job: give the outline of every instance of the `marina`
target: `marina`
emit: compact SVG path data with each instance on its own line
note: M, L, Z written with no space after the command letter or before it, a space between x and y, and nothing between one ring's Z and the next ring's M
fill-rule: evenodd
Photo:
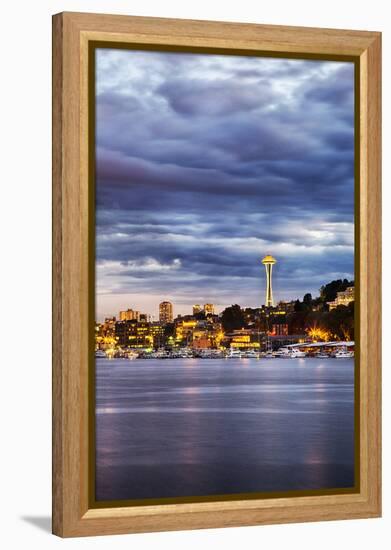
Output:
M121 349L104 351L99 349L95 353L96 359L196 359L272 359L277 358L284 359L313 358L323 359L332 358L340 358L345 359L354 358L354 342L325 342L321 343L315 343L293 344L282 347L277 350L259 351L252 349L239 349L235 348L225 349L208 349L196 350L192 348L183 348L175 350L160 349L156 350L141 349Z

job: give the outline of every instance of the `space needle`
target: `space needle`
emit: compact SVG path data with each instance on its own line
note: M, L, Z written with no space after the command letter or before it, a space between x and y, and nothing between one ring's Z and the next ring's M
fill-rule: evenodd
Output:
M262 260L262 262L265 266L266 272L266 299L265 303L266 307L273 307L274 305L273 301L272 282L272 271L273 265L278 261L274 257L270 255L266 255Z

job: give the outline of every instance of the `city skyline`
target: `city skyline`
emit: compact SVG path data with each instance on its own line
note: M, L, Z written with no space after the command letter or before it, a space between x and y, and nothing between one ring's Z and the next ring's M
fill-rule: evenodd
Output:
M214 303L207 303L202 305L198 304L193 304L190 311L183 312L176 315L175 308L175 304L169 301L163 300L157 306L159 313L156 319L152 313L138 311L128 306L122 309L117 313L98 320L96 322L102 322L108 319L114 318L120 321L127 320L137 320L143 316L149 319L153 322L161 322L161 306L169 303L171 320L174 320L181 317L194 316L200 313L204 313L207 315L215 315L220 316L222 312L217 310ZM354 281L351 281L346 290L337 293L337 299L335 299L327 304L333 309L339 305L345 305L354 300ZM272 310L287 304L293 304L296 300L295 299L288 301L282 300L275 304L269 306L265 303L258 307L254 308L245 305L237 304L243 309L254 309L271 308ZM268 293L268 285L266 288L266 298ZM312 296L312 299L317 298L317 296ZM339 299L338 295L342 295ZM266 282L267 285L267 277Z
M103 353L111 357L123 357L130 352L134 359L134 349L141 351L142 357L155 358L149 355L153 350L167 358L167 351L174 354L172 358L182 357L180 349L190 347L194 350L211 349L223 351L228 348L261 349L261 334L263 345L266 349L271 336L275 345L297 344L342 341L354 346L354 304L355 298L354 281L345 280L331 281L323 286L320 296L314 297L306 293L302 301L280 302L275 306L267 305L254 309L243 307L237 304L230 307L221 312L216 312L212 303L194 305L186 315L175 315L172 302L163 301L159 303L159 320L153 319L147 313L129 309L120 311L118 316L110 317L95 325L95 339L96 351L101 358ZM264 258L264 263L277 262L271 255ZM271 299L269 283L266 287L266 302ZM189 358L187 350L184 355Z
M259 260L271 250L279 262L273 274L274 301L298 299L307 291L316 296L324 281L342 278L354 279L354 123L353 92L354 71L352 63L110 50L97 50L97 57L96 251L97 320L129 307L158 316L158 304L163 300L173 302L176 314L187 314L195 303L214 303L218 312L235 302L256 308L264 303L264 269Z

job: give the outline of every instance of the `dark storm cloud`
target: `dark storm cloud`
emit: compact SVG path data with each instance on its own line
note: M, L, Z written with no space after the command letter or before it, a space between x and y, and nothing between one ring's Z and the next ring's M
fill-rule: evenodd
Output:
M305 95L305 99L310 102L327 103L333 108L342 109L348 106L347 114L353 115L349 108L353 104L354 98L354 90L352 74L352 67L346 64L341 66L335 73L331 87L329 79L325 78L318 79L314 82L312 82Z
M251 111L259 108L261 102L270 102L272 99L272 92L266 82L258 81L251 87L244 88L237 79L222 79L210 82L200 79L190 79L182 78L180 79L173 79L162 84L157 90L168 102L173 110L182 115L204 115L206 116L221 115ZM199 101L201 97L203 101Z
M352 64L346 63L107 50L97 52L97 147L96 164L97 186L97 257L98 315L116 312L114 297L130 295L137 303L122 303L122 307L144 307L148 296L169 297L183 313L193 303L211 300L222 306L235 302L255 306L263 302L262 256L270 252L279 259L275 271L275 294L277 298L294 298L308 291L315 293L321 285L336 277L353 276L354 100L354 74Z

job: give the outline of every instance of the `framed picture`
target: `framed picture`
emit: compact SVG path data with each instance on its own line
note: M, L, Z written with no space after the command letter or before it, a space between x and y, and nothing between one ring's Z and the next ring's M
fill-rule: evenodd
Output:
M371 517L381 515L380 432L380 248L381 132L380 117L381 33L71 13L61 13L53 17L53 240L54 244L53 437L53 532L61 537Z

